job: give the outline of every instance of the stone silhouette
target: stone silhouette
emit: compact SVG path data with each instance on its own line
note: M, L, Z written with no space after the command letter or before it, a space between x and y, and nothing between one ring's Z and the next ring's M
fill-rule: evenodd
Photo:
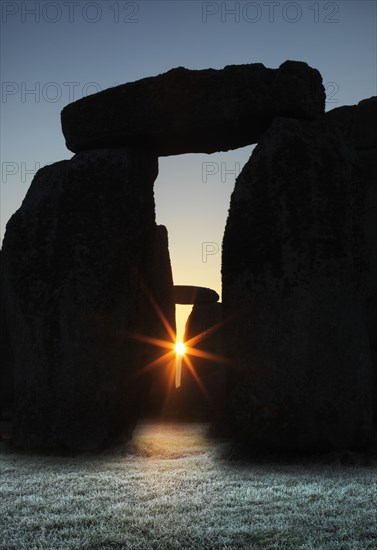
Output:
M371 435L371 374L364 306L364 257L363 220L365 187L359 176L356 156L339 135L323 121L311 121L277 118L260 142L237 180L233 194L223 242L223 295L224 315L237 317L225 334L229 354L235 359L237 366L232 372L229 414L233 432L240 442L249 446L276 449L312 450L347 447L362 447L369 442Z
M4 241L1 278L4 306L12 358L15 397L14 442L19 447L29 448L62 446L74 449L92 449L107 445L117 437L130 435L136 420L140 386L134 375L145 360L144 346L132 335L160 331L160 321L156 316L150 302L150 293L157 302L163 296L162 310L167 306L170 322L173 310L171 273L165 243L164 262L153 262L156 234L153 192L153 186L157 173L157 158L139 151L118 149L91 151L78 154L71 160L48 166L38 172L21 207L8 224ZM157 280L160 288L149 286L151 279Z
M186 324L184 337L184 341L189 346L191 341L194 349L204 352L205 356L200 356L187 354L182 363L181 386L181 413L184 418L194 420L215 420L221 414L225 398L225 357L223 352L222 315L222 303L195 303Z
M366 186L366 199L364 220L368 260L366 290L366 301L367 321L371 352L374 369L374 421L377 428L377 97L371 97L360 102L356 105L340 107L326 113L326 119L340 130L346 140L355 150L359 159L362 177Z
M249 446L294 450L364 446L370 441L372 421L372 390L367 328L375 354L376 270L375 201L376 97L324 114L325 96L320 73L303 62L286 61L277 70L254 64L196 71L180 67L166 73L106 90L66 106L62 113L62 127L68 148L77 154L71 159L44 168L37 173L22 205L8 223L1 253L0 286L0 407L2 418L9 421L13 409L13 443L22 448L98 449L130 435L140 414L157 414L163 407L174 361L175 303L194 304L186 329L186 339L203 334L193 345L213 358L208 362L194 354L192 361L207 400L184 369L182 391L175 394L182 411L194 411L201 420L226 411L233 439ZM223 244L223 305L215 291L201 287L173 286L166 227L155 225L153 187L158 171L158 155L223 151L259 142L238 179L232 198ZM227 323L224 330L212 330L220 321ZM213 360L226 352L227 362Z
M216 291L208 288L202 287L182 285L174 285L174 298L176 304L184 304L188 305L198 303L211 303L219 301L219 296Z
M268 69L262 64L230 65L221 70L190 70L180 67L163 74L118 86L81 99L65 107L62 112L62 126L68 148L74 152L101 147L136 146L153 151L158 156L195 152L209 153L233 149L257 142L276 115L314 118L321 115L324 109L325 97L321 76L318 71L301 62L287 61L277 69Z
M361 101L356 105L338 107L326 113L326 121L338 127L342 134L353 147L358 151L375 149L377 141L377 129L376 125L377 117L377 96L372 97Z
M176 330L175 315L175 301L172 272L170 261L167 230L165 226L157 226L153 254L148 264L145 275L147 280L148 296L147 308L144 314L143 331L141 335L160 340L171 345L170 354L169 349L156 345L142 345L142 358L138 365L136 374L140 390L138 414L144 417L155 417L161 414L170 388L171 372L174 367L175 353L175 334ZM164 360L158 362L159 357Z
M182 359L181 372L181 387L172 390L163 412L164 416L176 419L190 421L200 421L217 420L223 412L225 397L225 366L226 358L223 353L222 314L222 304L217 303L218 295L214 290L206 288L180 285L174 287L176 297L183 301L175 303L194 303L193 307L186 323L183 340L186 346L186 353ZM205 357L198 356L196 352L205 352Z
M9 341L9 334L7 328L5 309L5 296L3 295L4 289L0 286L0 357L1 361L0 368L0 417L8 420L12 415L12 410L14 402L13 366ZM0 250L0 278L1 276L1 269L3 256L3 252Z

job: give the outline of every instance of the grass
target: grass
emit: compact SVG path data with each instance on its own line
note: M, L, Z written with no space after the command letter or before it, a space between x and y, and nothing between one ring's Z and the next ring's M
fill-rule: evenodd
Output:
M266 461L249 463L239 460L226 460L223 456L225 444L206 440L205 435L207 426L195 424L163 424L141 424L130 445L95 455L68 456L20 454L5 448L0 454L0 550L50 550L165 549L213 550L220 549L249 549L356 550L377 549L377 468L373 465L343 465L340 461L295 463L287 461Z

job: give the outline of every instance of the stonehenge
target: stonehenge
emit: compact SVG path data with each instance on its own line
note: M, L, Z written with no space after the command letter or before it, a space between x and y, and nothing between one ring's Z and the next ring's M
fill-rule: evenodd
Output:
M12 420L12 445L22 449L64 448L76 451L100 449L132 436L134 426L143 413L158 414L163 409L174 357L176 304L194 305L186 327L185 339L209 357L207 361L195 354L190 357L208 400L185 369L182 375L186 404L198 419L212 419L220 405L222 417L228 420L232 440L249 448L301 451L366 448L373 439L377 423L376 314L376 97L325 113L325 93L320 73L303 62L289 60L274 70L260 64L230 65L223 69L190 70L182 67L94 94L66 106L61 113L62 131L73 158L41 168L35 177L19 210L9 219L0 256L0 419ZM158 174L158 156L223 151L257 143L236 182L226 223L222 253L222 303L214 289L174 284L170 259L167 227L156 225L153 186Z

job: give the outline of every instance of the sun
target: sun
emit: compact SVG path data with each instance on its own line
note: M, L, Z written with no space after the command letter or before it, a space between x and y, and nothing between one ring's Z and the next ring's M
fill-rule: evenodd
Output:
M184 346L183 342L177 342L175 346L175 350L178 355L184 355L186 350L185 345Z

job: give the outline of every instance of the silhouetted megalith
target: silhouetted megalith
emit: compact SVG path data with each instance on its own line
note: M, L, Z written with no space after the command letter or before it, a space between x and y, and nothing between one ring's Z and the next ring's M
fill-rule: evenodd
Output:
M168 379L172 381L172 363L162 357L168 346L173 359L175 303L195 303L186 328L186 339L205 331L194 347L220 355L223 342L238 368L229 369L229 419L236 439L249 445L272 448L309 449L364 446L371 434L371 372L366 330L365 287L370 340L375 353L376 273L376 205L376 97L324 114L325 95L320 74L304 63L288 61L275 70L256 64L195 71L182 68L107 90L68 105L62 112L62 125L68 147L75 152L92 149L37 173L23 205L8 223L1 259L0 284L0 384L0 409L15 400L14 442L23 448L61 446L92 450L131 433L139 410L157 412L165 400ZM157 155L228 150L261 141L237 181L224 237L223 258L223 288L226 329L212 334L211 327L222 315L217 293L200 287L173 287L166 229L154 223L153 183L157 173ZM209 409L184 368L181 392L175 392L184 410L204 418L222 393L223 363L199 360L195 354L191 358L203 388L211 395ZM371 262L364 282L364 232ZM361 163L363 180L358 179L355 150ZM364 212L365 186L367 207Z
M276 115L301 118L316 118L324 112L325 96L320 73L303 62L287 61L277 69L269 69L260 64L230 65L221 70L190 70L180 67L160 75L125 84L88 96L66 106L62 112L62 127L68 148L74 152L101 147L126 146L139 146L161 156L193 152L209 153L233 149L257 142Z
M193 355L189 356L191 364L195 371L195 376L183 360L181 380L182 390L184 396L183 401L186 401L186 413L193 418L203 420L213 419L222 412L225 396L225 374L223 346L222 319L222 303L196 303L193 307L185 326L184 342L189 343L193 339L193 346L196 350L200 350L210 355L203 357Z
M219 296L216 291L205 287L192 286L186 285L174 285L174 298L176 304L185 304L187 305L199 303L211 303L219 301Z
M357 105L339 107L327 112L326 117L327 121L339 128L341 132L354 147L358 150L375 149L377 142L377 96L373 96L359 102Z
M361 166L363 178L367 186L367 194L365 214L365 232L367 240L368 254L368 274L366 288L366 299L367 321L372 360L374 365L374 382L375 386L374 399L374 409L375 425L377 429L377 143L375 149L363 150L357 151Z
M73 159L45 167L38 172L21 207L8 223L2 253L1 291L6 300L4 309L13 361L15 394L14 443L23 448L62 446L74 449L92 449L108 444L116 437L131 435L135 421L138 395L135 371L141 366L143 346L133 335L151 331L156 319L151 312L150 295L158 302L161 297L172 292L169 276L161 273L162 265L154 265L150 272L156 237L153 186L158 170L156 157L133 150L100 150L78 154ZM160 288L147 287L152 278L159 279ZM170 312L174 304L166 306Z
M171 355L167 357L168 348L151 344L143 346L143 353L140 361L138 378L140 387L140 413L144 416L155 416L161 413L167 395L171 373L175 363L175 334L176 330L175 313L175 305L172 272L169 253L168 234L166 226L158 225L156 231L154 248L152 252L146 276L148 288L151 289L151 298L148 309L145 313L145 320L149 320L144 329L144 335L155 339L159 339L167 344L171 344ZM167 358L153 367L147 367L163 356Z
M13 371L11 357L11 352L9 344L9 337L5 315L5 296L3 296L3 290L0 286L0 419L10 414L14 402ZM1 279L2 263L3 255L2 251L0 251L0 281Z
M366 284L366 298L367 320L372 359L374 366L374 379L375 423L377 427L377 96L360 101L357 105L337 108L326 113L326 119L332 124L337 126L347 140L355 149L359 158L362 176L366 185L366 201L364 219L366 239L367 243L368 273Z
M201 303L197 302L194 305L186 323L184 338L187 347L185 355L182 359L181 380L181 387L172 391L164 411L165 415L177 419L195 421L207 421L211 419L216 420L223 412L225 397L225 370L223 348L222 317L222 303ZM205 358L191 354L191 348L208 354Z
M314 450L322 448L357 447L368 443L371 433L371 372L364 309L364 248L362 224L365 188L358 176L355 155L334 130L327 127L324 121L316 122L277 118L256 148L236 182L224 235L222 268L224 317L235 315L236 319L224 334L228 351L239 367L233 373L229 409L230 419L236 438L244 444L266 448Z

